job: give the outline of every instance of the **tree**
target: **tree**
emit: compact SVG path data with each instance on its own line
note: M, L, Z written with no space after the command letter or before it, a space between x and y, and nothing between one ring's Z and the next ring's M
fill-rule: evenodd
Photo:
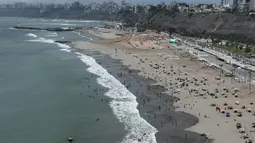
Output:
M240 45L237 47L241 50L243 50L243 46L241 45Z
M234 14L238 12L238 8L236 7L235 6L232 10L232 14Z
M230 45L229 41L227 41L225 45L228 46Z
M180 13L180 11L178 5L177 4L173 6L171 10L172 13L173 11L174 15L176 13Z
M137 13L145 13L145 10L143 6L138 5L137 8Z
M194 13L196 11L193 9L189 9L189 13L190 12Z
M75 9L79 8L83 8L83 5L78 1L74 1L76 2L72 3L71 8Z
M226 8L225 11L227 13L232 13L232 10L230 8Z
M188 7L190 6L188 4L183 2L184 3L178 3L179 6L183 6Z
M247 54L251 52L253 50L249 47L246 47L245 49L245 53L247 53Z

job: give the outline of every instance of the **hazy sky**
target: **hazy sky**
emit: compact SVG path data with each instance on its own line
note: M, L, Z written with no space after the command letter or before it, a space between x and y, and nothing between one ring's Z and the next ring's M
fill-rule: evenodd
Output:
M41 3L39 2L45 3L43 2L48 3L63 3L77 1L75 0L0 0L0 3L7 3L22 2L26 2ZM167 3L173 2L175 0L126 0L127 2L134 3L144 3L157 4L163 1L165 1ZM219 3L220 0L177 0L175 1L179 2L196 3ZM96 2L109 1L111 0L79 0L80 2L85 3ZM117 2L122 0L113 0L111 1L115 1Z

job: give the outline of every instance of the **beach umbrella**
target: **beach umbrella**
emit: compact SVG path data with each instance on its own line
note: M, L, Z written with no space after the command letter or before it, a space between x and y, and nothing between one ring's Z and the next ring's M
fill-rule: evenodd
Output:
M237 116L242 117L242 112L239 112Z
M251 112L251 108L249 108L248 107L247 112Z
M234 113L237 113L239 111L236 109L234 109Z
M237 129L241 128L242 127L241 123L237 123L236 125Z
M239 105L239 101L235 101L235 104L238 105Z
M230 112L227 112L226 115L226 117L230 117Z
M246 132L243 137L245 139L249 138L249 136Z
M252 127L255 128L255 123L252 123Z
M220 110L221 113L225 113L225 110L223 109Z
M240 128L239 132L241 133L245 133L245 129L244 128Z

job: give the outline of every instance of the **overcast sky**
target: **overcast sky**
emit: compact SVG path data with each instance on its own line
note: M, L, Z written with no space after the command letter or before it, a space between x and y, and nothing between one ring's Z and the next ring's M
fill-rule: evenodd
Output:
M39 2L44 3L64 3L68 2L70 3L76 1L78 0L1 0L0 0L0 3L7 3L22 2L26 2L41 3ZM167 3L173 2L174 0L126 0L127 2L134 3L140 3L138 4L144 3L157 4L163 1L165 1ZM210 3L214 2L215 3L219 3L220 0L176 0L178 2L196 3ZM111 0L79 0L79 1L83 3L100 2L105 1L109 1ZM111 1L116 1L117 2L122 0L113 0Z

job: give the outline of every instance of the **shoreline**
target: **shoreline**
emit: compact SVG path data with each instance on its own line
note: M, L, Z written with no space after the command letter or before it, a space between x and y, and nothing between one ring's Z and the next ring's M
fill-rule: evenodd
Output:
M167 91L164 92L167 94L179 98L180 100L174 104L176 111L186 112L199 118L199 123L186 129L198 133L202 135L206 134L215 143L229 142L238 143L247 141L247 138L243 140L244 134L239 132L240 130L236 129L236 123L241 123L242 125L249 134L249 139L254 139L254 132L248 132L253 129L251 124L255 117L250 113L246 113L248 109L241 109L243 105L254 110L254 105L249 105L250 103L255 101L253 96L249 93L247 84L243 83L239 83L232 81L230 77L226 77L221 74L221 70L208 66L205 62L196 60L184 51L172 47L161 41L163 39L155 41L161 44L151 44L151 39L148 33L144 34L139 34L133 34L130 36L123 36L117 40L104 40L88 42L77 42L80 44L80 49L84 49L83 44L87 45L85 49L93 51L98 51L109 56L114 59L121 59L124 65L126 65L131 69L139 70L139 76L140 75L146 78L150 78L158 82L157 84L166 87ZM215 106L225 110L225 112L230 112L231 117L227 117L223 114L219 113L215 110ZM235 108L243 113L243 117L237 117L237 114L232 113ZM182 82L190 82L188 87L183 87ZM236 88L241 90L237 94L233 93ZM233 108L231 109L227 109L226 103ZM242 103L241 105L235 105L235 101ZM225 136L234 136L231 138L225 138ZM202 84L196 83L201 80ZM96 45L97 49L92 47ZM215 79L221 77L218 81ZM215 92L216 88L218 92Z
M174 112L175 107L173 106L174 102L178 101L178 98L165 94L166 88L163 86L158 85L156 81L139 75L140 70L130 69L128 66L124 65L122 59L114 59L111 57L100 52L100 55L105 56L104 61L98 60L95 56L99 56L98 51L91 50L87 49L81 49L73 47L78 51L92 57L94 56L94 59L112 75L124 85L132 93L136 96L136 101L139 103L137 108L139 112L141 117L158 130L158 131L155 135L158 143L174 142L189 143L205 142L210 143L210 140L206 138L206 136L202 135L189 131L185 131L184 129L191 126L195 125L198 121L197 117L194 116L187 113L179 112ZM155 97L154 93L158 93L158 97ZM112 66L113 64L116 65L114 69ZM159 110L159 106L164 109ZM137 142L142 142L147 143L141 140ZM110 66L103 66L107 64L106 63ZM92 45L86 45L87 47ZM166 105L166 100L168 101ZM150 88L150 90L147 89Z

